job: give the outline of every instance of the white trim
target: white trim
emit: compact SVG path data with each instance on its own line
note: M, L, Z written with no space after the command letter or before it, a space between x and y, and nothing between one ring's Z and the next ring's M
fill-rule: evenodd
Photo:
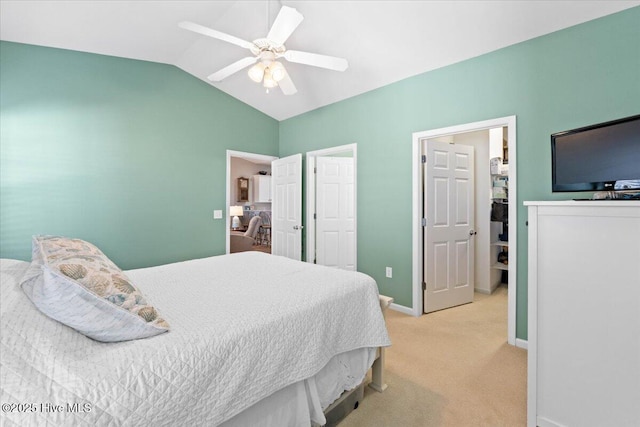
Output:
M252 153L230 150L226 150L226 199L224 212L226 236L226 254L230 254L230 228L231 228L229 212L230 202L230 190L231 158L234 157L250 160L271 161L278 159L278 157L274 156Z
M391 309L395 311L403 313L411 316L415 316L414 312L412 308L400 305L395 303L391 303L389 307Z
M515 346L523 349L528 350L528 342L529 341L517 338L516 337L516 341Z
M517 277L516 271L517 263L517 199L516 195L517 185L516 179L517 175L516 170L517 157L516 150L516 116L509 116L495 119L413 133L412 144L412 216L413 220L412 229L412 250L413 316L419 316L423 314L422 274L424 258L423 253L423 236L421 223L423 199L422 194L422 166L421 162L422 150L421 143L424 139L507 126L508 130L509 170L509 211L510 225L509 229L508 314L508 342L512 345L516 345L516 311Z
M565 425L559 424L547 418L543 417L537 417L536 421L534 425L540 427L566 427Z
M527 366L527 382L528 386L527 399L527 426L534 427L537 425L536 419L537 413L537 360L536 356L537 350L537 312L531 308L537 309L537 298L538 294L537 289L538 260L537 253L538 219L537 211L539 206L528 206L528 234L529 238L528 243L528 306L529 310L528 315L528 337L530 344L528 349Z
M424 259L423 252L422 209L423 204L422 163L421 159L422 153L422 138L419 133L413 133L412 144L412 155L411 159L412 165L412 295L412 301L413 315L417 317L423 315L423 267Z
M516 337L517 283L517 232L519 224L517 214L518 201L517 200L517 178L516 167L517 163L516 124L516 116L511 116L506 118L507 122L509 159L509 194L508 198L509 206L508 212L509 216L509 245L508 260L509 264L508 279L509 284L508 291L508 343L512 345L516 344Z
M305 260L308 262L313 262L315 255L315 222L313 216L315 209L315 177L314 170L316 163L316 157L337 154L349 151L352 152L354 161L354 198L355 204L354 208L355 222L354 226L355 230L354 236L355 240L354 251L354 268L357 272L357 174L357 143L348 144L319 150L306 152L306 219L305 230L306 243Z

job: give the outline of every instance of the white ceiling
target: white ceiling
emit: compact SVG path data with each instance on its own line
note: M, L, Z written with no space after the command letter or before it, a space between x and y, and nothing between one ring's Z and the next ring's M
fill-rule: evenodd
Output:
M421 73L638 5L640 1L330 1L72 1L2 1L0 5L0 38L4 40L172 64L278 120L282 120ZM304 20L286 43L287 48L346 58L351 66L343 73L303 65L285 62L286 67L298 90L298 94L286 96L276 89L267 94L262 86L251 81L243 70L219 83L211 83L205 77L248 54L246 49L178 28L177 23L186 19L249 41L265 36L281 5L293 7L303 14Z

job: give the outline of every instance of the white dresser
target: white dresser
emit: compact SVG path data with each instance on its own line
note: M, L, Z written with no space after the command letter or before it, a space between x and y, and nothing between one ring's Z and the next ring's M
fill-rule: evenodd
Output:
M640 201L567 201L563 202L525 202L528 211L528 426L565 426L569 427L640 426Z

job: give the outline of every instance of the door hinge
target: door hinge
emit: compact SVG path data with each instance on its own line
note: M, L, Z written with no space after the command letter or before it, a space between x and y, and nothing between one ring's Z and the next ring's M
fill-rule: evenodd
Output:
M318 173L317 172L317 167L314 167L314 174Z
M314 220L317 219L316 212L315 214L314 212L313 217Z
M423 291L426 291L426 282L424 282L423 281L422 286Z
M426 163L426 155L422 155L421 157L421 161L422 163Z
M315 258L314 257L313 263L316 264L317 263L317 259Z
M426 227L427 223L427 219L426 218L422 218L421 221L421 225L422 227Z

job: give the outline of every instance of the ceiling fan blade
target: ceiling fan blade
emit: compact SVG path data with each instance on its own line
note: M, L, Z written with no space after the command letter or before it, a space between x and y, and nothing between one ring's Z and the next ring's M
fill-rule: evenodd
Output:
M228 66L208 76L209 80L216 82L220 81L244 68L257 62L259 58L257 57L247 57L235 62Z
M335 57L311 53L292 50L287 50L282 56L286 59L291 62L304 64L339 71L345 71L348 67L348 63L346 59Z
M284 78L279 81L278 84L280 87L284 95L292 95L296 93L297 93L297 89L294 84L287 72L285 69L285 74Z
M183 21L178 24L178 26L184 29L208 36L214 38L243 47L249 49L253 48L255 44L241 39L219 31L191 22L187 21Z
M287 6L282 6L267 36L267 39L281 45L285 43L285 42L305 17L295 9Z

